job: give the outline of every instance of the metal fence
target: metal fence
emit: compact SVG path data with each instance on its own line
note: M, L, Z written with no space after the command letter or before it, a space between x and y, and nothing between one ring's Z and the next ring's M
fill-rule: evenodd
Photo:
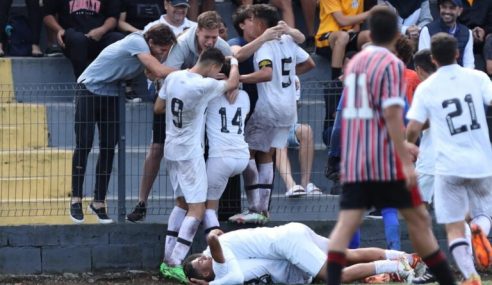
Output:
M72 186L72 160L75 143L74 121L75 107L74 101L79 87L73 84L39 84L35 85L0 85L0 219L7 217L34 217L67 216ZM312 128L314 146L308 150L315 153L310 181L319 187L326 195L296 199L285 198L285 186L280 174L276 173L271 202L272 219L295 217L299 219L311 219L324 216L328 212L336 212L335 199L328 194L332 183L323 176L326 159L326 150L322 136L324 128L331 124L341 89L332 82L303 82L298 112L299 123L307 124ZM151 141L152 131L153 103L145 94L143 103L127 103L123 100L119 99L120 134L107 196L108 212L113 218L123 221L126 213L132 210L137 201L143 172L144 161ZM174 204L173 193L166 173L165 160L163 158L159 173L153 185L149 200L148 216L159 222L171 211ZM84 184L84 200L91 200L94 192L96 159L100 152L97 128L92 150L89 155ZM297 147L288 150L288 155L292 168L292 175L297 184L301 183L301 171ZM244 191L241 191L242 208L247 207ZM230 196L226 193L224 199L226 203Z

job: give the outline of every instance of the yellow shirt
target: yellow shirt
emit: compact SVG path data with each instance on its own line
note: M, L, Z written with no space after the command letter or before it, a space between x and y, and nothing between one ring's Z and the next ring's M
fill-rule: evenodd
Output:
M316 46L321 48L329 46L328 39L320 40L319 38L325 34L331 32L343 30L347 31L353 28L353 26L345 26L341 27L336 21L332 14L337 11L339 11L343 14L347 16L352 16L363 13L363 0L320 0L320 22L318 30L316 36Z

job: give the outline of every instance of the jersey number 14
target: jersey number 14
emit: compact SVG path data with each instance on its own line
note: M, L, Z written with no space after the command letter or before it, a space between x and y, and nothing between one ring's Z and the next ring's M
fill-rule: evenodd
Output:
M240 107L238 107L231 123L232 123L233 126L238 126L238 129L237 134L242 134L242 112ZM219 109L219 113L221 116L221 132L225 133L229 133L228 126L227 116L226 109L227 108L223 107Z

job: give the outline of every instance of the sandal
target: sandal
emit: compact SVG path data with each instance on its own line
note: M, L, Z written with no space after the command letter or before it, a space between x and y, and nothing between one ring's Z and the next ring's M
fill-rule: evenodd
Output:
M323 193L317 186L312 183L309 183L306 187L307 196L308 195L322 195Z
M289 198L293 198L303 196L307 194L304 188L300 185L296 185L291 188L285 193L285 196Z

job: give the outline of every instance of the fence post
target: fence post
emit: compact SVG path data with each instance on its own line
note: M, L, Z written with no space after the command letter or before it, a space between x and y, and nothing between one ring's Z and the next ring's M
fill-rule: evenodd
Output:
M124 94L125 88L123 83L119 87L118 105L119 119L120 120L119 127L118 154L118 216L118 222L121 223L125 222L126 208L126 185L125 181L126 175L126 163L125 159L126 147L126 119L125 100L125 96Z

